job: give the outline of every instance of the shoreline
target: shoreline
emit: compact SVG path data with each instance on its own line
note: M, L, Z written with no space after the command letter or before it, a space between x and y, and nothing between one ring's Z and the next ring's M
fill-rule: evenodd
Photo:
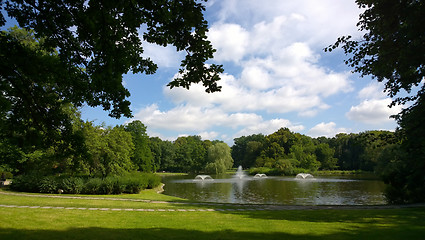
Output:
M425 203L405 204L398 204L394 205L390 204L386 205L289 205L267 204L250 204L228 203L195 202L169 201L154 200L107 197L100 197L97 195L92 197L88 196L57 195L45 194L32 194L0 191L0 194L5 195L26 197L70 199L100 200L135 202L151 203L158 204L172 204L202 206L221 207L213 210L221 211L220 210L224 211L249 210L253 211L282 210L359 210L363 209L367 210L374 209L390 209L413 208L421 208L425 207ZM15 207L22 208L31 206L0 205L0 207Z

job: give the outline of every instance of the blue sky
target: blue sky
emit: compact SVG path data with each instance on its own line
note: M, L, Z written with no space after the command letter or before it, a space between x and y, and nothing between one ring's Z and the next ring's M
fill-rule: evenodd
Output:
M342 63L345 56L341 50L326 54L322 49L335 42L339 36L346 35L360 36L356 26L360 12L353 0L287 0L283 1L269 0L211 0L207 2L205 16L209 23L210 30L208 34L209 39L217 50L214 59L208 62L222 64L225 70L221 80L222 92L209 94L205 93L202 86L193 85L190 90L178 88L170 90L165 86L176 74L184 53L175 51L172 46L166 48L145 44L145 54L153 59L159 66L157 73L149 76L128 74L124 76L125 85L131 93L130 101L134 119L112 119L100 108L82 108L82 119L110 125L123 124L133 120L140 120L148 127L148 136L157 136L165 140L175 140L178 136L200 135L202 139L219 140L232 144L234 138L260 133L267 135L287 126L290 130L314 137L323 136L331 137L340 132L359 132L378 129L393 130L398 126L389 116L400 111L400 105L389 109L387 105L392 101L382 92L384 87L368 77L361 78Z

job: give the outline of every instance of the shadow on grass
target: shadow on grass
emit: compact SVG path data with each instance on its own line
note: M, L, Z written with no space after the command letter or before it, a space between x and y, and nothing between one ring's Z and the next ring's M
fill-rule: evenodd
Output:
M419 207L421 208L377 209L332 209L310 210L289 210L267 211L223 211L222 214L233 214L256 219L275 220L302 221L313 222L340 222L373 223L378 222L391 224L410 225L420 225L425 226L425 207Z
M131 239L198 239L206 240L211 239L241 239L245 240L250 239L277 239L281 240L288 239L297 240L306 239L310 240L329 239L360 239L364 240L369 239L406 239L412 240L419 239L423 239L424 232L412 232L402 233L399 229L395 228L375 229L377 228L349 230L324 235L302 234L294 234L286 233L284 229L280 232L269 232L265 233L251 232L238 232L231 230L227 230L207 232L194 230L188 230L164 228L140 229L121 229L99 228L75 228L63 231L57 230L30 230L0 229L0 239L5 240L9 240L32 239L36 240L41 239L54 239L65 240L69 239L78 240L82 239L101 240L120 239L124 240Z

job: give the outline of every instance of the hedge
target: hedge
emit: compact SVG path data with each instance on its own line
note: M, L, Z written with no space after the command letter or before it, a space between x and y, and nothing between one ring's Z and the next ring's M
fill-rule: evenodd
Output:
M154 188L160 185L161 179L158 175L147 173L131 173L121 176L110 176L103 178L99 178L64 176L43 176L35 174L21 175L14 178L10 187L13 190L25 192L46 193L85 194L95 194L99 195L128 193L135 194L146 188Z

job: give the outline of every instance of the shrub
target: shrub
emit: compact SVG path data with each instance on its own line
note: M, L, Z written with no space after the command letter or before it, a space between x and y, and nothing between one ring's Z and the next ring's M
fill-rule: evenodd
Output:
M32 174L22 175L16 176L11 184L10 188L13 190L24 192L40 192L39 184L40 180L42 177L40 175L36 174Z
M125 187L126 187L125 183L121 177L114 177L113 184L113 188L111 194L120 194L124 192L125 191Z
M42 175L33 174L16 176L11 186L12 189L18 191L32 192L53 193L58 193L58 189L62 189L64 193L77 194L81 193L88 194L114 194L129 193L133 194L138 193L142 190L148 188L154 188L160 185L161 181L160 176L149 173L131 173L121 176L109 176L105 178L92 178L72 177L40 176Z
M102 182L103 181L99 178L90 178L85 184L83 189L83 193L90 194L98 194L100 191L101 186Z
M45 193L57 193L58 189L58 183L57 178L56 178L53 176L48 176L42 178L39 184L39 188L40 192Z
M0 174L1 178L8 179L12 179L13 178L13 174L10 172L5 171L1 172L0 170ZM0 179L2 180L4 179Z
M152 189L159 186L161 183L161 177L155 174L149 174L148 179L148 181L147 188Z
M132 194L139 193L141 190L146 189L147 185L147 180L143 178L141 174L135 173L131 173L133 174L127 174L127 175L122 177L122 180L125 185L125 193L130 193Z
M293 169L294 175L296 175L300 173L311 173L312 171L308 169L300 168L295 168Z
M68 177L62 179L60 188L65 192L63 193L78 194L82 192L83 192L84 186L84 181L82 178L76 177Z

